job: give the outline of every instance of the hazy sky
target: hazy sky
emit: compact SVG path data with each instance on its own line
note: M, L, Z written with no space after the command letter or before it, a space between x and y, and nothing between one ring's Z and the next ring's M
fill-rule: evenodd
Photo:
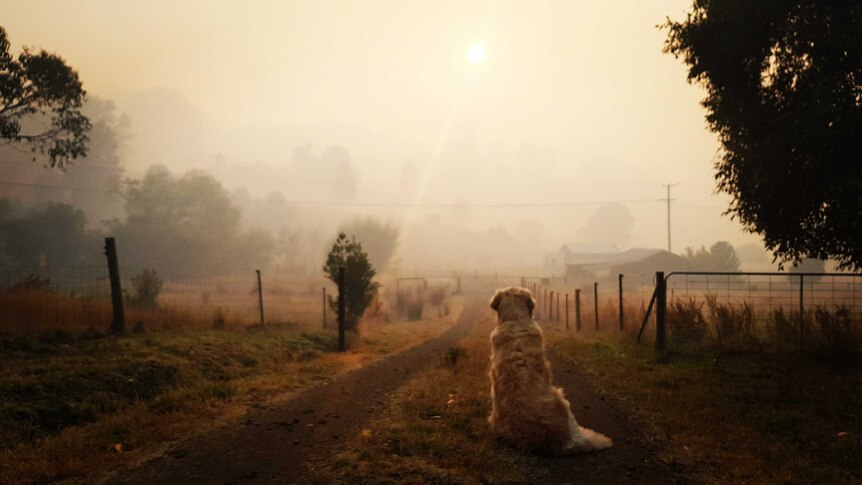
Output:
M371 200L394 196L386 188L405 159L413 160L423 173L438 172L426 186L422 199L449 202L459 196L473 203L623 200L664 197L663 182L679 182L675 189L674 249L726 239L737 242L754 240L739 233L737 224L719 216L726 200L713 194L712 162L718 145L714 135L706 131L699 87L687 85L683 63L661 52L665 33L654 27L668 16L681 19L691 0L599 1L204 1L0 1L1 18L16 51L24 44L59 53L78 70L89 93L121 101L157 87L185 97L206 132L202 158L211 159L220 152L238 161L282 165L288 163L294 146L307 140L320 149L335 142L347 147L363 179L358 199ZM477 169L487 172L484 183L465 194L443 182L457 178L457 172L440 172L448 146L466 139L477 146L486 162ZM636 222L631 245L665 246L665 209L661 203L630 204ZM488 157L514 158L525 143L553 153L555 161L535 166L487 164ZM498 183L496 171L544 170L548 185ZM477 42L485 46L486 62L474 64L467 59L468 48ZM128 156L133 163L144 159L144 148L133 143ZM571 220L583 221L595 207L577 209Z

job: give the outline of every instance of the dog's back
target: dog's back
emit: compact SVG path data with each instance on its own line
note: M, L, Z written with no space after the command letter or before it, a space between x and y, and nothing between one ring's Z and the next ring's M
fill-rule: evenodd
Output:
M551 369L545 357L542 330L532 318L533 301L529 291L522 288L509 288L497 291L490 306L498 312L498 326L491 334L492 351L490 372L492 408L489 423L495 435L520 448L554 454L563 454L602 449L612 445L610 438L578 425L570 409L570 405L561 389L551 385Z

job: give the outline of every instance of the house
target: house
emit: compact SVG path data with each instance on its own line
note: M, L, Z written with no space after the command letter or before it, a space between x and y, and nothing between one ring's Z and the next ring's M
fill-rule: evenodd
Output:
M619 248L615 244L599 243L565 243L556 252L552 252L544 254L544 267L549 270L553 274L558 275L562 275L566 273L568 264L580 264L586 262L599 262L607 259L607 255L620 253Z
M601 285L611 284L616 285L617 275L623 274L625 286L630 289L653 286L656 271L663 271L667 273L673 271L691 271L691 263L683 257L661 249L635 248L625 251L621 251L601 253L573 253L568 256L565 273L568 284L577 285L590 285L596 281Z

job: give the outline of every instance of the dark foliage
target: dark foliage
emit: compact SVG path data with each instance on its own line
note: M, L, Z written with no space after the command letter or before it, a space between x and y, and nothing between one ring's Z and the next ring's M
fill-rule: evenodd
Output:
M131 303L146 308L154 308L158 306L158 299L163 287L163 282L154 269L146 268L138 274L132 277L131 282L134 290L134 294L131 298Z
M347 330L356 331L360 319L373 300L379 284L372 281L376 273L360 243L354 239L348 240L346 234L342 232L335 241L327 257L326 264L323 269L329 279L337 284L340 266L345 268L345 325ZM342 295L338 295L338 299L328 295L329 304L334 312L338 313L338 302Z
M49 166L63 168L72 160L87 154L88 138L91 122L80 111L86 94L76 72L61 57L42 51L36 53L26 48L15 59L9 51L10 44L5 30L0 26L0 145L12 144L29 146L35 162L37 154L46 156ZM31 115L50 115L50 123L47 127L29 122Z
M856 0L788 2L784 0L695 0L685 22L667 21L663 26L669 33L664 49L689 65L688 79L706 88L707 95L703 102L711 130L718 134L722 147L715 165L718 190L733 197L727 213L741 221L745 228L763 236L766 247L783 263L808 257L837 259L842 268L862 268L862 155L862 5Z

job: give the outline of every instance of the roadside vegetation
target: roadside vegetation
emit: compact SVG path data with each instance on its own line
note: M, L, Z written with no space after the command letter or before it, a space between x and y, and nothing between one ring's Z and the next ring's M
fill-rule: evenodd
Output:
M333 331L316 330L290 323L272 323L263 328L231 325L222 330L183 325L181 321L164 329L131 334L123 338L110 337L93 329L0 334L0 483L40 483L68 479L91 481L115 469L131 465L161 452L167 443L241 416L249 406L265 406L302 388L320 382L440 334L453 323L450 317L426 318L420 322L387 321L383 318L363 319L361 332L348 353L337 353L337 338Z
M862 381L862 362L844 359L839 363L820 354L766 353L755 351L701 351L672 354L667 362L659 363L651 344L636 345L629 335L589 334L574 336L563 331L547 332L552 348L579 365L599 387L613 395L663 443L674 460L697 471L706 483L857 483L862 471L862 398L857 391Z

